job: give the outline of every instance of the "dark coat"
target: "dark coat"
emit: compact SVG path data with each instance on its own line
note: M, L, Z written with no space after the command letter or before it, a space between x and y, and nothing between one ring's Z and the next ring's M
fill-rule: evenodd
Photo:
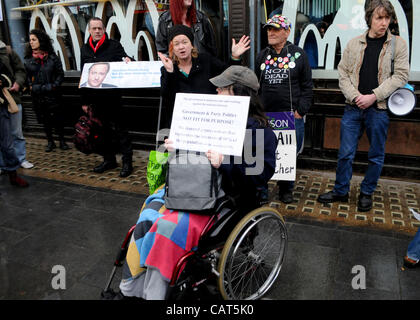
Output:
M19 84L21 90L24 88L26 80L26 73L24 65L18 54L9 46L7 46L0 40L0 62L6 67L8 72L11 76L11 80ZM11 92L11 94L17 104L21 104L21 92Z
M31 93L35 104L58 104L61 94L60 87L64 79L64 73L61 61L55 53L51 53L43 62L42 64L31 56L25 58L24 63L27 74L27 84L32 87Z
M164 67L161 68L161 94L165 108L165 115L163 116L161 128L169 128L172 116L176 93L180 92L185 93L216 94L216 88L209 80L209 79L218 75L231 65L234 64L239 64L242 62L231 60L229 65L223 62L211 55L203 53L192 59L192 66L188 77L181 73L177 65L174 65L174 70L172 73L168 73Z
M101 118L105 117L108 118L120 113L113 111L121 106L121 94L119 89L105 90L86 88L81 88L81 99L82 105L93 105L95 113ZM95 53L89 44L90 36L86 43L81 47L81 67L82 71L85 63L108 62L120 62L123 58L128 57L122 46L118 41L109 39L107 34L103 44L99 47Z
M106 62L120 62L123 58L128 57L122 46L117 40L109 39L107 34L105 34L106 38L103 44L99 47L95 53L89 44L90 36L88 40L81 48L81 67L82 71L85 63Z
M239 195L240 199L238 205L251 208L259 204L257 199L258 191L264 188L275 172L276 161L275 156L277 145L277 140L275 135L271 128L261 126L255 118L249 117L247 123L247 129L244 145L251 142L252 156L256 159L254 163L247 163L247 159L251 159L249 154L247 157L244 153L240 159L235 159L231 155L229 163L222 163L219 169L223 176L222 185L223 190L228 194L234 196ZM257 138L262 136L256 134L257 129L264 130L264 141L257 141ZM254 174L246 172L254 167ZM265 148L259 151L256 146ZM261 169L257 171L255 168Z
M279 54L270 46L260 52L257 57L255 67L255 72L260 82L260 95L266 112L282 112L291 110L290 99L290 95L292 95L292 108L302 116L306 114L311 106L313 93L312 72L307 56L304 50L288 41L282 50ZM287 69L279 67L280 63L278 59L283 59L286 57L293 60L294 66ZM292 77L289 83L289 73ZM290 62L287 63L289 67Z
M207 53L217 57L217 49L214 32L213 28L209 20L205 14L197 10L197 21L192 28L194 36L194 46L198 49L199 53ZM169 31L172 27L173 23L170 11L166 11L160 15L158 27L155 41L157 50L165 54L168 54L168 50L169 44L168 37Z

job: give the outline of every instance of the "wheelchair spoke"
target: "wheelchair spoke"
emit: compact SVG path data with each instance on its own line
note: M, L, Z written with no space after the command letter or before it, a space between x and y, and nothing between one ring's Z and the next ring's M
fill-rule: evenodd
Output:
M245 217L242 224L231 235L229 242L229 246L225 248L223 262L220 264L222 277L219 283L223 294L225 298L234 299L258 299L270 288L276 279L283 263L285 253L287 244L287 231L280 215L274 210L261 208L249 214L249 218Z

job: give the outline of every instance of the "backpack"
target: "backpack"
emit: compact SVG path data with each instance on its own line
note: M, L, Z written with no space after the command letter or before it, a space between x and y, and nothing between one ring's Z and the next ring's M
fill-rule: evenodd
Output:
M85 154L98 153L100 154L102 152L104 145L104 132L102 122L98 119L93 116L92 108L89 108L87 114L81 116L75 125L75 132L73 137L73 141L76 148L81 152Z
M168 160L168 165L165 189L165 208L174 210L187 211L203 214L216 214L216 212L212 212L216 205L218 199L224 196L224 192L221 188L222 177L218 170L212 166L205 154L196 152L182 152L178 151L174 154L171 154Z

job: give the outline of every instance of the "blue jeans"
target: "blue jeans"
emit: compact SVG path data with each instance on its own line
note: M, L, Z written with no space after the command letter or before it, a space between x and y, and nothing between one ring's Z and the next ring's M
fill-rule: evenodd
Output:
M13 142L13 137L11 133L11 114L7 111L7 107L3 106L0 106L0 155L4 161L0 165L0 169L7 171L15 171L20 165L16 156L14 147Z
M299 154L303 146L305 131L305 123L304 118L300 119L295 119L295 128L296 136L297 150L297 154ZM294 186L294 181L278 181L277 184L278 186L280 191L285 192L290 192L293 190Z
M418 261L420 260L420 228L419 228L415 236L408 246L407 253L408 258Z
M359 140L365 130L366 131L370 146L368 153L368 167L360 188L361 192L367 195L371 195L375 190L383 167L385 155L385 145L387 137L389 122L387 111L378 110L374 108L370 108L363 110L355 106L346 105L344 114L341 121L340 136L340 147L338 155L338 159L334 192L339 195L344 195L348 193L350 189L350 181L352 177L352 165L357 149Z
M26 142L23 135L22 124L22 105L18 104L19 111L16 113L10 115L10 122L11 134L13 138L13 144L15 151L15 153L18 159L19 163L22 163L26 158ZM4 166L4 162L1 153L0 156L0 166Z

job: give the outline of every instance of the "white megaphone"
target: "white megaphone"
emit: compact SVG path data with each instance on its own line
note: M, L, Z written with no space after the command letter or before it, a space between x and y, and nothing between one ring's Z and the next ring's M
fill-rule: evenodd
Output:
M411 85L407 84L405 86L394 91L388 99L387 104L389 111L393 114L397 116L403 116L409 114L415 107L417 102L417 98L414 93L414 89Z

